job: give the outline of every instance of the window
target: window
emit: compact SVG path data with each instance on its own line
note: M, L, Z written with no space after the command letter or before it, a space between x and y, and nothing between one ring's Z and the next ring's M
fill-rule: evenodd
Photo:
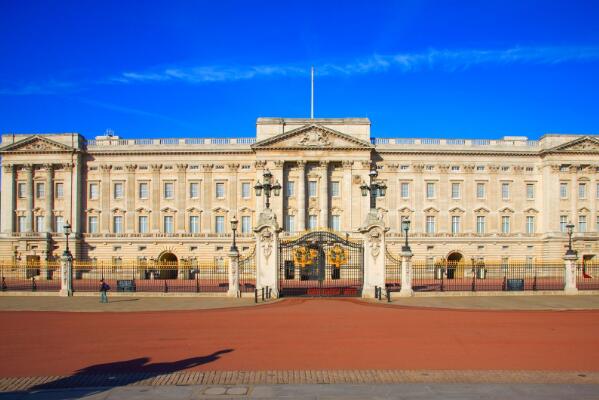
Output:
M599 199L599 183L597 183L596 188L596 198Z
M339 197L340 195L340 189L339 182L337 181L331 181L331 196L334 197Z
M218 233L224 233L224 216L216 216L215 219L215 232Z
M18 197L21 198L25 198L26 194L26 184L24 183L18 183L17 189Z
M18 219L18 228L19 232L25 232L26 230L26 217L24 216L19 216Z
M98 217L96 216L89 216L88 221L88 232L91 233L97 233L98 231Z
M241 221L241 232L244 233L250 233L251 231L251 217L249 216L242 216Z
M113 233L122 233L123 229L122 223L123 219L123 217L121 216L114 216L113 219Z
M460 220L461 220L460 216L452 216L451 232L452 234L456 234L460 232Z
M44 198L45 196L45 187L44 183L36 183L36 197L39 198Z
M476 223L477 234L484 234L485 232L485 217L483 216L477 216L476 219L477 225Z
M191 215L189 218L189 232L192 233L200 233L199 216L195 215Z
M54 221L55 223L55 232L62 233L64 233L64 218L61 216L56 216Z
M287 181L286 184L286 195L287 197L291 197L295 195L294 186L294 181Z
M309 215L308 220L308 229L316 229L317 225L317 216L315 215Z
M191 182L189 186L189 196L190 198L195 199L199 198L199 183L195 182Z
M535 189L534 184L526 184L526 187L527 199L530 200L534 199L535 195Z
M170 182L165 182L164 185L164 198L167 199L172 199L174 196L174 183Z
M404 171L409 169L409 165L401 165L400 168L400 170Z
M331 222L331 229L333 229L335 231L340 231L340 216L338 215L332 215Z
M452 188L451 198L454 199L459 199L460 197L460 183L452 183L451 190Z
M578 188L578 193L579 199L586 199L586 183L579 183Z
M294 216L292 215L287 215L286 218L286 231L289 232L293 232L295 231Z
M173 233L174 231L174 221L173 216L167 215L168 216L164 216L163 221L164 219L164 232L167 233Z
M148 233L148 216L139 216L138 219L138 229L139 233Z
M427 198L434 198L435 196L435 184L431 182L428 182L427 185L427 193L426 191Z
M250 198L250 183L246 182L243 182L241 186L242 198L246 199Z
M91 183L89 186L89 196L90 200L97 200L99 197L99 188L97 183Z
M599 216L597 216L596 219L596 231L599 232Z
M122 199L123 197L123 183L114 183L114 192L113 190L114 195L114 199Z
M584 215L580 215L579 217L578 226L578 230L581 234L582 233L586 232L587 227L587 223L586 216Z
M485 183L479 183L481 182L477 183L477 197L478 199L482 199L485 198Z
M139 198L142 199L148 199L149 195L149 184L146 182L141 182L143 183L139 183Z
M435 217L433 216L427 216L426 219L426 225L425 230L426 228L426 233L430 234L435 233Z
M560 185L560 198L563 199L567 199L568 197L568 184L565 182L561 182Z
M451 166L451 171L456 172L460 171L460 166L454 165L455 166Z
M215 187L216 189L216 194L215 192L216 198L221 199L225 197L225 187L223 182L217 182Z
M58 198L63 198L64 196L64 184L62 183L56 183L55 188L55 197Z
M42 216L36 216L35 219L35 231L38 232L43 232L44 230L44 217Z
M509 191L509 183L502 183L502 199L504 200L508 200L510 196Z
M315 181L309 181L308 184L309 193L309 197L316 197L317 187L317 182Z
M409 183L405 182L402 182L401 185L401 197L404 198L408 198L409 196Z
M510 217L508 216L502 216L502 225L501 229L503 234L509 234L511 229L510 226Z
M564 233L567 231L566 226L568 223L568 218L566 215L562 215L561 217L560 215L560 231Z
M533 216L527 216L526 219L526 233L529 234L534 234L535 232L535 217Z
M477 165L479 166L476 166L476 170L479 171L483 171L485 170L485 166L481 165Z

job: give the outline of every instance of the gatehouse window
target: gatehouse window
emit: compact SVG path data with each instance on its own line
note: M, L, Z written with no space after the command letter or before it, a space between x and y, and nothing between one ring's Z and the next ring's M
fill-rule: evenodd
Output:
M560 185L560 198L563 199L567 199L568 197L568 184L565 182L561 182Z
M426 233L430 234L435 233L435 217L433 216L427 216L426 219Z
M584 183L579 183L578 189L579 198L582 199L586 199L586 184Z
M216 216L215 219L215 232L218 233L224 233L224 216Z
M409 196L409 183L407 182L402 182L401 185L401 197L404 198L408 198Z
M18 183L17 189L18 197L21 198L25 198L26 194L26 184L24 183Z
M38 232L43 232L44 230L44 216L36 216L35 219L35 231Z
M173 216L164 216L164 232L167 233L173 233L174 231L174 220Z
M199 183L195 182L191 182L189 188L190 198L195 199L199 198Z
M216 189L216 197L217 199L221 199L225 197L225 187L223 182L217 182L215 187Z
M247 199L251 198L250 197L250 183L248 182L243 182L241 188L242 194L242 198Z
M309 193L309 197L316 197L317 195L317 182L315 181L309 181L308 184Z
M55 219L55 231L59 233L64 233L64 218L61 216L56 216Z
M338 215L333 215L331 219L331 228L335 231L340 231L340 216Z
M114 199L122 199L123 197L123 184L121 183L114 183L114 191L113 189L114 195Z
M122 221L123 222L122 216L114 216L113 219L113 233L122 233L123 229Z
M502 182L502 199L505 200L509 200L510 195L509 190L509 183L504 182L503 184Z
M172 199L174 196L174 183L172 182L165 182L164 185L164 198L167 199Z
M479 182L478 184L477 182L477 198L480 199L484 199L485 197L485 183L483 183Z
M97 233L98 231L98 217L96 216L90 216L88 219L88 232L91 233Z
M597 216L596 219L596 231L599 232L599 216Z
M316 229L317 225L317 216L315 215L309 215L308 222L308 228L311 229Z
M454 183L456 182L452 183L452 192L451 197L452 195L452 199L459 199L460 197L460 183Z
M578 230L581 234L582 233L586 232L587 228L587 224L586 215L580 215L579 217L578 226Z
M526 185L527 199L530 200L534 199L535 195L535 189L534 184L528 184Z
M58 198L63 198L64 196L64 184L60 182L57 182L55 186L55 197Z
M426 191L427 198L429 198L430 199L435 197L435 184L431 182L428 182L427 185L427 193Z
M249 216L242 216L241 221L241 232L244 233L250 233L251 231L251 217Z
M19 216L18 219L18 228L19 232L25 232L26 230L26 217L24 216Z
M560 231L564 233L566 232L566 226L568 223L568 216L566 215L561 215L560 218Z
M510 217L508 216L502 216L502 233L505 234L509 234L510 232Z
M529 234L533 234L535 231L535 217L533 216L527 216L526 219L526 233Z
M286 228L287 232L294 232L295 230L295 219L293 215L287 215L286 218Z
M286 186L286 195L287 197L291 197L295 195L294 186L294 181L287 181Z
M340 193L340 189L339 182L337 181L331 181L331 196L334 197L339 197Z
M452 224L451 226L452 234L456 234L460 232L460 224L461 220L460 216L452 216Z
M89 196L90 200L97 200L99 197L99 188L97 183L90 183L89 186Z
M599 183L597 183L596 188L596 198L599 199Z
M477 234L484 234L485 232L485 216L478 216L476 217L477 225Z
M200 216L194 215L193 215L189 217L189 229L190 233L200 233L199 217Z
M148 231L148 217L146 216L139 216L138 219L138 223L139 233L147 233Z
M149 186L147 182L143 182L139 183L139 198L142 199L148 199L149 195Z
M44 183L36 183L36 197L39 198L44 198L45 196L45 187Z

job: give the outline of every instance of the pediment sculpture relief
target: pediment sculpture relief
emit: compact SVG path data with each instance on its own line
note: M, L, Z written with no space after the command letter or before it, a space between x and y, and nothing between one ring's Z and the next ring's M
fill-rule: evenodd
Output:
M331 143L326 133L321 131L315 130L310 130L304 134L304 136L300 139L299 143L304 146L315 147L321 147L330 146Z

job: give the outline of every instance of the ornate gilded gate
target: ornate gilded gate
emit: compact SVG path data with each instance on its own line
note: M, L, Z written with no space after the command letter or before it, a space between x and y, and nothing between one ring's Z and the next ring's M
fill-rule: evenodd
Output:
M364 270L363 243L344 239L333 233L325 231L316 231L308 233L297 239L282 240L279 245L279 260L280 264L279 279L280 296L361 296Z

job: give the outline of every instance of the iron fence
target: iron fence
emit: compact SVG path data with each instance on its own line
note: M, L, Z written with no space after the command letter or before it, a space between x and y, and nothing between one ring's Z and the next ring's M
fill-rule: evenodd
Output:
M401 290L401 259L398 257L391 254L387 248L386 252L385 265L385 285L387 289L394 291Z
M241 292L254 292L256 285L256 272L255 249L255 245L253 249L248 256L240 257L239 262L239 286Z
M599 261L593 261L583 260L577 264L577 288L580 290L599 290Z
M5 262L0 260L0 289L3 291L60 291L60 261L45 261L23 262L10 260Z
M532 262L523 261L495 262L491 261L468 263L453 263L445 261L430 263L419 261L413 261L413 290L422 292L429 291L512 291L545 290L563 290L565 285L565 268L562 260L536 260Z

